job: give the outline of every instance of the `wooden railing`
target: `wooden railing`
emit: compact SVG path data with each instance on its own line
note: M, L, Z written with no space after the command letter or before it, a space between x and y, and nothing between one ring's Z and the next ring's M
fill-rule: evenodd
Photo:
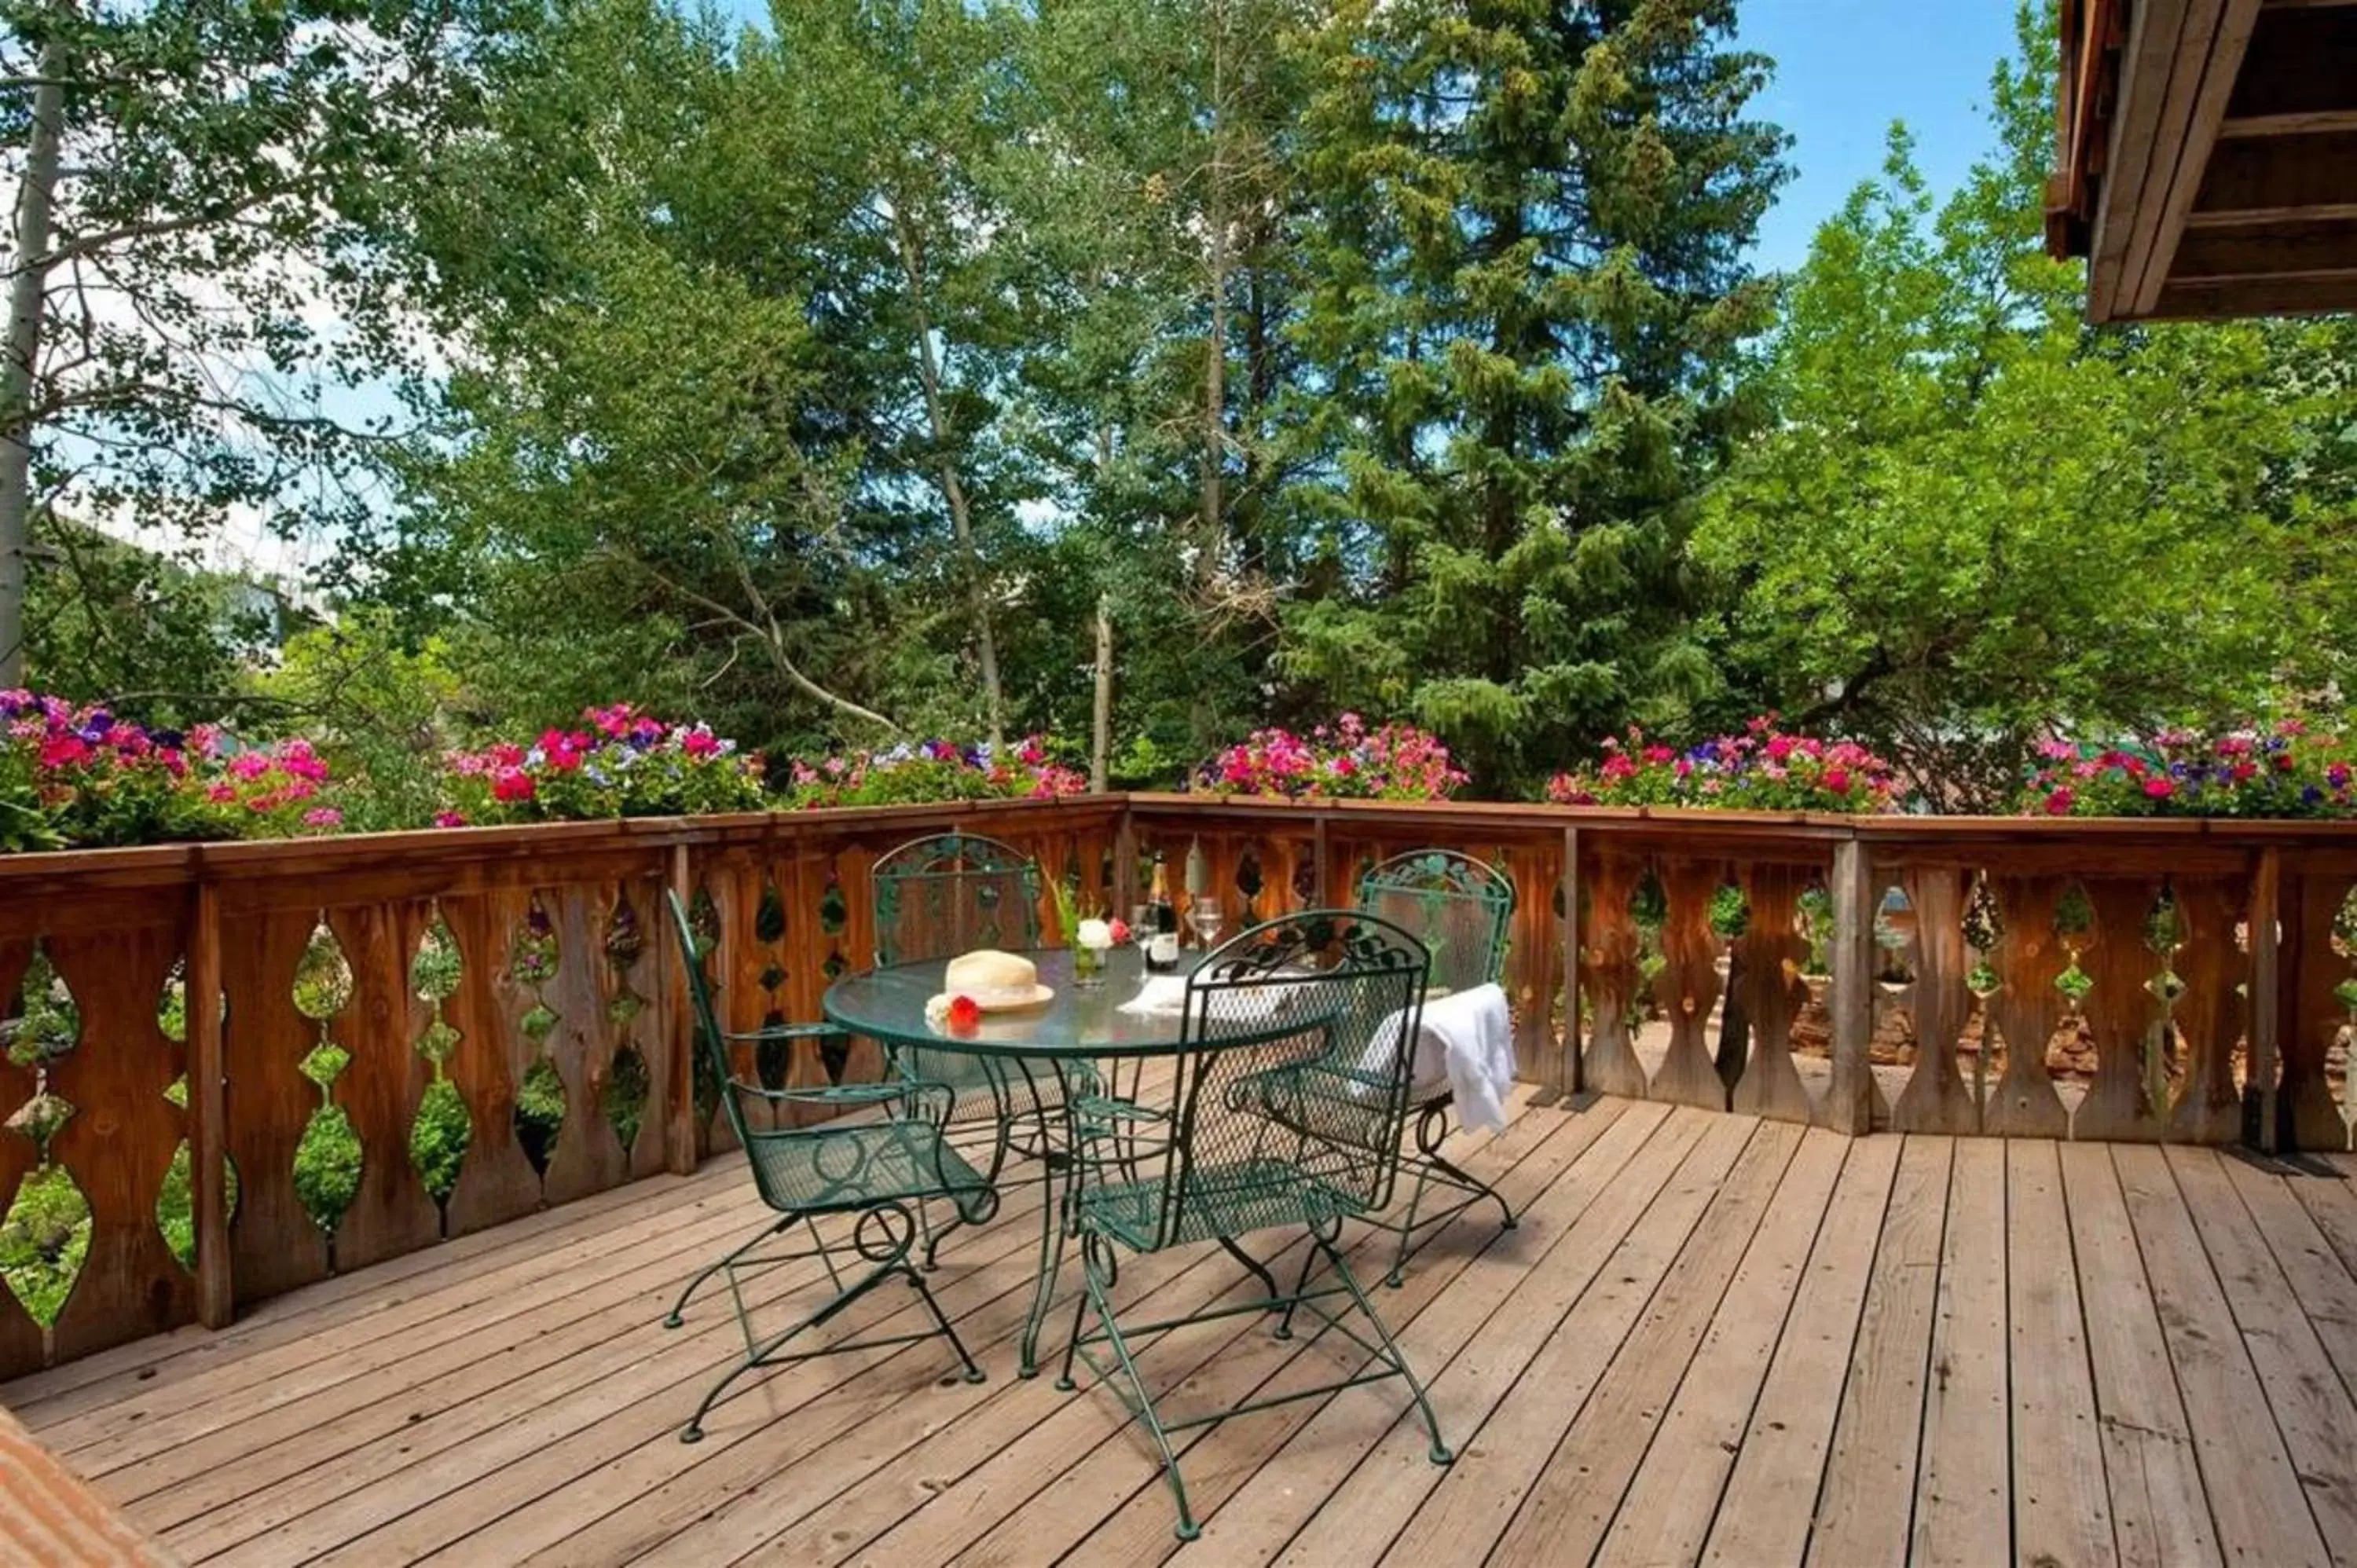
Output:
M1244 918L1349 897L1360 866L1406 847L1453 846L1501 865L1519 886L1509 968L1520 1062L1544 1101L1606 1090L1834 1126L2347 1147L2341 1036L2357 1006L2351 918L2357 830L2330 825L2040 822L1587 811L1534 806L1318 804L1140 795L64 854L0 859L0 987L15 1023L0 1078L0 1206L27 1184L72 1184L88 1208L87 1249L63 1298L37 1316L0 1291L0 1378L192 1321L219 1326L258 1298L642 1176L691 1168L721 1134L686 1043L683 987L662 911L666 889L690 902L727 1027L816 1019L828 979L872 955L868 866L895 843L952 826L1007 839L1096 906L1125 910L1156 849L1182 886L1190 848L1234 931ZM874 1077L875 1047L801 1043L739 1069L793 1084Z

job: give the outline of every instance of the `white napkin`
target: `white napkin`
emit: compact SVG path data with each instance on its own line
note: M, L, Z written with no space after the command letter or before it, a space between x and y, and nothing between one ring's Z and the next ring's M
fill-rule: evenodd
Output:
M1186 976L1175 973L1157 973L1148 976L1135 996L1118 1005L1118 1011L1137 1015L1177 1016L1184 1012L1186 998Z
M1426 1000L1421 1014L1412 1081L1418 1099L1426 1098L1445 1082L1452 1094L1460 1128L1501 1131L1506 1125L1503 1102L1513 1083L1514 1065L1510 1012L1503 989L1493 983ZM1394 1013L1378 1028L1360 1065L1362 1071L1379 1078L1387 1077L1401 1026L1401 1015Z
M1226 1020L1267 1018L1292 1004L1299 987L1282 983L1288 978L1313 979L1306 972L1285 970L1269 976L1267 983L1220 989L1210 1004L1214 1017ZM1136 1015L1176 1017L1184 1014L1188 1004L1188 976L1181 973L1149 974L1134 997L1119 1004L1117 1010Z

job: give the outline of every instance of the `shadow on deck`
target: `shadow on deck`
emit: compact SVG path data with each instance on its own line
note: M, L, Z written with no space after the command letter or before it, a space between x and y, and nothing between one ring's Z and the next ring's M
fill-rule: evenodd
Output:
M1283 1407L1200 1434L1186 1463L1205 1538L1181 1552L1148 1448L1108 1393L1013 1376L1040 1219L1037 1186L1015 1188L999 1220L947 1246L934 1285L991 1379L964 1386L938 1341L785 1368L719 1408L692 1448L675 1432L728 1355L736 1326L721 1298L703 1300L681 1332L657 1326L677 1283L764 1218L733 1157L688 1178L657 1178L274 1299L226 1332L180 1331L0 1386L0 1402L168 1549L192 1563L1610 1563L2326 1562L2357 1548L2357 1216L2346 1160L2287 1174L2210 1150L1835 1133L1611 1100L1579 1110L1530 1109L1465 1157L1525 1209L1512 1233L1470 1215L1440 1236L1379 1304L1427 1380L1458 1464L1435 1469L1396 1383ZM1166 1340L1158 1373L1186 1408L1332 1376L1337 1337L1275 1342L1258 1320L1232 1316ZM1131 1262L1121 1288L1168 1312L1238 1291L1245 1276L1210 1246ZM845 1331L866 1334L914 1302L897 1290L871 1298ZM781 1297L809 1282L782 1271L766 1287Z

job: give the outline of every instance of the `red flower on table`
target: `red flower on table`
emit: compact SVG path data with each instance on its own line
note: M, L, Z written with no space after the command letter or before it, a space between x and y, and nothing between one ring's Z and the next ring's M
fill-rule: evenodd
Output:
M982 1011L976 1001L970 995L959 994L952 997L948 1005L946 1018L951 1032L958 1034L971 1034L979 1027L982 1018Z

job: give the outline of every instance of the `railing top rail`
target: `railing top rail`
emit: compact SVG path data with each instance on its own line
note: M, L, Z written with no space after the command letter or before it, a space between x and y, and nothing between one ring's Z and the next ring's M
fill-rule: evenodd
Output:
M1567 827L1649 849L1691 846L1731 854L1770 854L1781 846L1813 858L1846 838L1890 854L2050 854L2098 843L2110 851L2184 851L2219 858L2277 848L2341 857L2357 855L2357 821L1882 816L1555 805L1539 802L1306 800L1201 793L1113 792L1100 795L794 810L684 818L652 818L347 834L323 838L74 850L0 855L0 897L22 898L66 889L128 889L339 872L395 860L409 866L702 846L1036 820L1042 812L1092 824L1125 812L1153 823L1189 820L1312 829L1319 821L1346 828L1553 836Z

